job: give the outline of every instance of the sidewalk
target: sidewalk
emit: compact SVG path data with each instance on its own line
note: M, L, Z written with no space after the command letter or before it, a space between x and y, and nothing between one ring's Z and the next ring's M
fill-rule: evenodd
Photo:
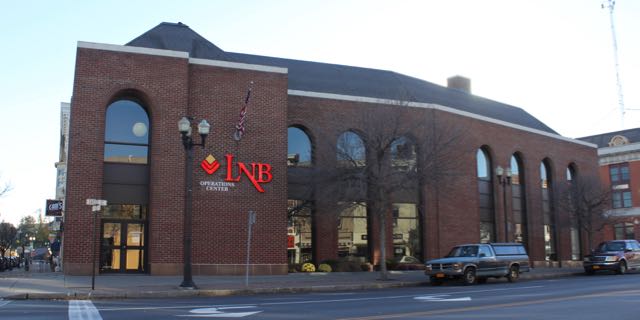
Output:
M249 276L249 286L245 285L246 276L193 276L197 289L192 290L179 288L183 276L117 275L97 275L95 279L95 290L91 290L91 276L66 276L59 272L47 272L47 268L40 269L36 266L32 266L31 270L15 269L11 271L0 272L0 298L9 299L108 299L218 296L267 293L287 293L359 290L381 288L404 287L428 285L428 278L420 271L390 271L388 281L379 280L379 272L327 273L295 273L277 276ZM570 276L583 273L583 269L569 268L536 268L529 272L521 274L521 279L544 279ZM503 279L495 280L488 281L507 281Z

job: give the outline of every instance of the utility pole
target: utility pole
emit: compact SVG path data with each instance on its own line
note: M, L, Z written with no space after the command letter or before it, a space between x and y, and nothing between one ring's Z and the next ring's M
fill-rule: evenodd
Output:
M615 67L616 78L618 97L618 101L620 112L620 120L621 130L625 129L624 128L625 108L624 104L622 86L619 71L618 51L614 20L614 15L613 15L615 4L615 0L606 0L600 5L604 9L609 9L610 25L612 35L614 59Z

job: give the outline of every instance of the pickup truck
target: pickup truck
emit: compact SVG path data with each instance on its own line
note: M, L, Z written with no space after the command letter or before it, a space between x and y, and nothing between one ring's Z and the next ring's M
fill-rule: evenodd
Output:
M446 257L438 259L430 260L425 263L425 273L430 279L431 285L440 285L443 281L451 279L461 279L465 285L471 285L475 283L485 283L488 278L493 278L506 277L509 282L515 282L519 277L520 273L529 271L529 258L523 245L519 243L484 243L480 244L468 244L456 246L452 249Z

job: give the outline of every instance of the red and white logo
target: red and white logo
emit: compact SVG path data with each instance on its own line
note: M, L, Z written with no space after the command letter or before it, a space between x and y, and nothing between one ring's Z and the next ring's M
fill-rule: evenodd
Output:
M239 182L244 174L259 192L264 193L264 189L260 184L271 182L273 178L271 171L272 168L270 164L260 163L256 163L246 164L242 162L234 162L234 156L230 154L225 155L227 173L224 181L229 182ZM201 167L207 174L211 175L219 169L221 165L212 155L208 155L201 163ZM234 177L234 163L237 168L237 176Z

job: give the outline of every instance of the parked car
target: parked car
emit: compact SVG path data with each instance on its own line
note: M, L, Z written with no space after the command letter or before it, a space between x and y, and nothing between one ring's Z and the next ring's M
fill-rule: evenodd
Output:
M618 274L624 274L630 269L636 269L640 268L640 243L636 240L613 240L600 243L594 251L589 255L584 257L583 262L585 273L590 275L602 270L613 271Z
M431 260L426 262L425 274L429 277L432 285L440 285L443 281L451 279L461 279L465 285L471 285L477 282L482 283L486 282L488 278L494 278L505 277L511 282L517 281L520 273L529 271L529 258L523 245L519 243L489 243L485 244L467 244L454 247L445 258Z
M31 259L34 260L40 260L49 261L51 254L51 250L47 247L41 247L34 249L31 253Z
M400 256L393 259L389 265L389 269L394 270L424 270L425 266L423 262L416 258L412 256Z

